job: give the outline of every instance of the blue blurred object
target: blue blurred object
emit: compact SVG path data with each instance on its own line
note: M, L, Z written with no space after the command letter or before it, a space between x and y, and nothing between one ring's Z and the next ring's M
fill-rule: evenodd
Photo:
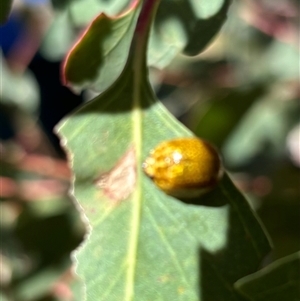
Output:
M7 23L0 27L0 45L3 55L6 56L21 33L22 31L22 23L17 14L11 14L11 15ZM0 115L0 140L6 140L10 139L15 135L14 130L9 116L9 112L4 109L6 108L1 106Z
M0 47L1 47L4 54L5 55L8 53L12 45L13 45L17 38L23 30L24 26L23 25L22 19L16 12L12 12L8 20L4 25L0 26ZM48 4L50 0L23 0L23 3L29 5L39 5Z
M53 127L67 114L82 103L83 101L82 95L75 95L66 87L62 85L60 78L61 74L61 61L51 62L42 56L38 51L33 58L28 67L35 77L39 85L41 100L39 108L39 121L51 141L59 154L63 155L63 151L61 150L58 138L53 133ZM23 35L26 28L24 25L23 20L20 14L14 11L5 25L0 27L0 44L5 58L7 56L17 40ZM0 139L6 140L11 138L15 135L11 115L11 108L7 108L7 110L2 110L0 111ZM48 0L27 0L23 3L30 5L43 4L49 2Z
M7 23L2 26L0 26L0 45L2 49L4 56L6 56L9 51L16 40L21 33L22 31L22 23L18 16L15 14L11 14L11 15Z

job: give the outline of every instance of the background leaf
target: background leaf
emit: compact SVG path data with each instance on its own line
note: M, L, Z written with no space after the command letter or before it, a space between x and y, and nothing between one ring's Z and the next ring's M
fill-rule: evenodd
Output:
M9 105L14 106L23 110L26 112L36 112L38 105L39 97L38 90L38 86L36 80L33 76L31 72L28 70L22 74L16 72L12 72L8 67L6 62L3 57L0 51L0 61L2 77L1 82L0 94L1 94L0 98L3 105Z
M40 51L42 55L50 61L60 61L65 55L69 50L77 36L76 31L73 27L74 27L72 23L72 18L67 10L63 10L61 11L57 11L53 20L44 38L40 47Z
M300 300L300 252L296 253L274 262L265 268L251 275L245 277L237 281L235 285L236 289L243 295L247 297L247 300L260 301L265 301L272 300L276 301L287 300Z
M78 89L82 89L88 87L100 92L106 89L120 74L127 60L132 37L134 31L139 10L139 6L136 6L125 14L117 18L110 18L101 13L92 23L78 43L71 51L68 56L64 69L64 77L66 82L72 84L73 88Z
M112 0L108 1L104 0L52 0L52 4L55 9L67 11L71 18L74 25L77 27L85 26L90 23L92 19L93 19L100 13L104 13L111 16L115 16L125 10L131 2L130 0Z
M275 96L274 93L258 101L250 108L239 125L231 134L223 148L224 155L226 156L228 162L233 165L237 165L247 161L259 154L263 154L265 150L269 151L268 156L273 155L280 155L280 152L285 152L286 150L280 146L284 145L287 134L292 125L296 124L299 118L300 108L298 102L283 102L278 92Z
M220 29L226 19L228 9L231 1L227 0L199 1L192 0L184 1L185 0L175 1L165 0L160 3L150 38L149 47L150 48L148 60L149 65L161 68L166 67L178 53L182 52L188 55L198 55L208 44Z
M62 275L70 265L69 261L63 263L57 264L43 269L31 275L25 279L20 284L15 286L14 296L15 300L29 301L34 300L38 300L42 297L49 293L52 288Z
M69 12L75 25L78 26L85 26L100 13L104 13L110 16L116 16L122 12L126 10L132 1L128 0L113 0L109 1L101 0L79 0L81 1L76 1L71 4L69 8Z
M66 60L64 72L65 81L70 84L74 89L79 90L86 88L91 88L99 92L104 91L117 77L121 73L126 61L139 9L139 5L137 5L122 16L111 18L101 14L93 21L86 32L70 52ZM161 68L167 65L175 56L179 52L185 48L185 53L192 55L200 53L219 30L225 20L230 0L221 1L215 0L209 4L204 4L185 1L174 2L164 1L160 4L152 30L149 43L148 64Z
M244 115L249 109L257 97L258 97L264 93L263 87L259 86L252 86L240 90L234 89L223 89L219 95L214 99L212 99L209 106L199 122L195 130L197 135L209 141L214 141L214 143L217 147L221 147L237 124L243 119ZM202 105L202 112L203 110L204 105Z

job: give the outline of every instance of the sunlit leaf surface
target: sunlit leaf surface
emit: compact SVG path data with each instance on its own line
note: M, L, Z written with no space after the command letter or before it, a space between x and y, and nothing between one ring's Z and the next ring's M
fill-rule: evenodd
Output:
M84 247L77 252L78 267L77 272L84 281L86 286L87 300L92 300L96 296L102 300L185 300L220 300L220 296L227 296L227 300L239 300L231 288L234 281L243 276L255 271L263 257L269 249L268 242L246 201L234 187L226 175L219 187L201 199L195 201L198 205L186 204L165 194L156 187L142 172L142 162L153 147L162 140L183 136L192 135L170 115L154 97L146 79L142 77L138 91L133 84L134 75L131 68L127 67L117 82L107 91L63 122L59 131L68 150L74 172L74 194L88 222L89 234ZM105 185L102 180L112 175L112 170L119 170L119 174ZM210 281L214 281L218 292L210 285ZM122 172L128 176L119 178ZM127 179L134 177L133 184Z
M268 240L256 218L245 199L236 189L227 174L213 191L200 198L187 202L167 195L157 187L142 171L142 164L149 153L159 142L175 137L192 136L161 104L155 97L148 81L148 74L146 66L146 50L147 28L143 18L136 31L127 63L121 75L110 88L60 123L58 131L69 157L74 174L74 180L72 192L79 205L87 225L88 233L85 243L75 254L77 265L76 271L84 284L83 300L140 300L178 300L195 301L242 300L233 289L233 283L238 279L256 270L261 261L270 248ZM99 35L102 44L103 35Z

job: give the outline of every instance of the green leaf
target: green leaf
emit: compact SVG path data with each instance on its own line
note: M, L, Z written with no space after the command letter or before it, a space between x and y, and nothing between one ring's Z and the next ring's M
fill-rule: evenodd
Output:
M121 16L117 18L111 18L102 13L94 20L80 40L70 52L64 67L64 75L66 83L71 84L74 89L83 89L88 87L100 92L109 87L112 83L120 74L124 67L127 60L130 46L137 19L140 6L137 5Z
M33 114L36 112L38 106L39 96L38 89L38 85L35 78L29 70L27 70L22 74L11 71L7 64L5 59L0 50L1 81L1 93L0 98L3 106L4 105L14 106L27 112Z
M0 23L1 25L5 23L6 23L10 13L12 5L12 0L1 0L0 9Z
M91 21L93 19L100 13L104 13L111 16L115 16L119 14L123 11L129 6L132 1L128 0L109 0L111 1L103 0L52 0L53 7L59 10L63 10L69 14L72 20L73 25L78 28L79 27L84 27L88 25Z
M258 52L256 59L252 58L253 63L249 66L247 71L252 77L256 79L263 79L270 80L274 83L278 80L286 81L290 81L298 79L299 73L299 65L297 64L299 60L299 53L298 48L287 43L284 43L277 40L273 40L270 44L268 48L266 48L264 52Z
M3 293L0 289L0 301L9 301L9 300L4 293L4 291Z
M299 118L299 105L297 102L289 101L283 101L279 91L274 91L277 92L268 94L257 100L247 112L241 121L238 127L236 127L227 140L223 148L223 152L227 162L233 166L242 165L243 163L260 154L267 154L267 156L278 156L283 155L286 151L285 145L287 135L292 126Z
M41 54L46 58L51 61L58 61L62 60L74 42L76 38L75 30L74 30L70 14L66 9L61 11L57 11L54 19L42 42L40 49Z
M294 300L300 300L300 252L296 253L278 260L261 270L251 275L245 277L239 280L235 284L235 288L249 300L256 301L266 301L273 300L271 301Z
M250 87L239 89L235 89L221 90L221 93L214 99L210 100L210 106L205 113L200 119L195 131L197 135L209 141L212 141L217 147L221 147L231 133L241 121L254 101L265 92L262 86L255 85ZM203 105L202 110L203 112Z
M70 52L66 60L64 72L65 82L69 84L76 90L80 90L86 88L91 88L99 92L104 91L120 74L126 62L138 14L140 10L140 6L141 0L139 3L129 9L127 12L120 16L111 18L102 13L95 18L85 33ZM184 50L186 54L193 55L197 54L204 49L214 36L219 30L225 20L230 0L215 0L210 2L191 3L187 1L172 2L168 1L162 1L158 11L150 39L149 46L148 63L161 68L165 66L174 58L176 54ZM87 21L91 19L91 16L84 18L81 11L85 11L82 6L79 13L73 13L74 16L79 15ZM101 12L101 8L94 9L91 13ZM77 3L83 6L83 3L79 2ZM86 2L84 7L88 6Z
M110 16L116 16L125 10L129 5L133 1L127 0L109 0L111 1L103 0L79 0L73 1L69 7L69 12L71 16L75 26L85 26L90 23L92 19L93 19L100 13L104 13Z
M75 176L74 195L80 204L85 215L91 232L84 247L76 255L78 263L77 273L85 282L88 300L93 300L93 296L98 296L102 300L127 300L125 296L131 292L135 292L135 300L160 300L158 292L163 296L172 300L204 300L207 296L216 301L222 296L228 296L229 300L237 300L230 288L235 280L255 270L264 256L270 249L266 238L247 203L226 176L218 189L204 198L202 206L187 205L167 195L156 187L141 171L142 161L156 144L163 140L183 136L191 136L189 132L173 119L153 96L147 81L143 80L138 98L139 106L135 107L132 103L135 94L131 71L127 67L123 75L114 86L66 120L59 130L69 150ZM120 158L134 161L137 177L133 191L127 195L126 191L114 191L109 187L101 190L95 185L95 181L113 169L120 168ZM125 200L111 199L109 194L124 194ZM219 291L208 285L209 281L215 281ZM121 187L130 185L122 180L117 185ZM134 149L134 158L128 158L128 154L132 155ZM216 203L224 204L215 208ZM126 173L131 171L122 170Z
M163 0L158 10L154 25L153 25L149 48L150 48L148 60L150 65L162 68L169 64L178 53L182 52L188 55L197 55L205 48L220 29L226 19L229 6L231 1L229 0L213 0L209 1L185 0L174 1L168 0Z
M246 201L235 188L226 175L218 188L200 200L201 206L188 205L167 195L156 187L142 172L142 162L153 147L161 141L174 137L191 136L190 132L177 122L155 98L145 75L140 73L139 82L135 82L136 75L129 63L115 84L62 123L59 131L72 159L72 166L74 173L74 196L78 201L86 218L90 232L84 246L75 254L78 263L77 272L84 282L86 289L86 300L94 300L95 296L101 300L185 300L239 300L233 290L232 285L237 279L254 271L264 256L269 250L269 244L265 235ZM216 285L210 286L212 280ZM129 175L124 178L120 174Z
M233 284L237 279L255 271L270 248L268 240L260 225L245 199L236 189L227 175L213 191L189 204L167 195L157 187L142 171L142 163L149 153L159 142L176 137L192 136L191 132L181 125L162 105L155 97L148 80L146 65L146 40L148 28L145 24L145 11L142 10L133 41L127 64L117 81L99 96L62 121L58 131L64 145L68 152L74 174L72 193L78 202L89 231L85 243L75 254L77 265L76 271L84 284L84 294L81 300L125 300L168 300L195 301L242 300L233 289Z
M30 301L35 300L49 294L54 285L70 265L69 260L65 260L58 264L47 267L31 275L22 281L21 281L15 286L13 294L15 300Z
M51 0L52 4L55 9L63 9L65 8L73 2L77 2L79 0L75 1L77 0Z

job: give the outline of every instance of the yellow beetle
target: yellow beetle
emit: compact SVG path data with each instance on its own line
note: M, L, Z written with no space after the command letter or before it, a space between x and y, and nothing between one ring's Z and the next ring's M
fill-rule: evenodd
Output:
M144 172L151 178L158 187L168 194L177 197L187 198L190 197L196 197L213 188L222 175L221 161L218 153L214 147L206 141L193 137L187 137L185 138L177 138L160 143L152 150L144 162L143 165Z

